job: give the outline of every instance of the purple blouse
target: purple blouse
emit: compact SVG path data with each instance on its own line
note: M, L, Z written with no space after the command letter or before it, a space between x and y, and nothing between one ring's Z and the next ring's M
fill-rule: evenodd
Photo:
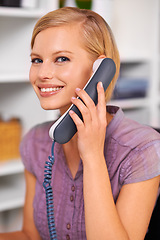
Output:
M114 106L108 106L106 110L114 116L106 130L104 153L111 183L114 200L116 201L123 185L146 180L154 177L160 175L160 134L147 126L143 126L136 122L125 117L121 109ZM54 155L55 157L55 163L53 167L52 186L54 195L55 217L57 236L58 240L64 240L68 239L77 240L86 240L85 227L83 188L83 166L82 161L80 161L79 168L74 180L66 163L62 147L59 143L55 143ZM50 154L52 142L48 135L49 129L52 123L48 122L34 127L24 138L20 147L22 159L26 169L34 175L37 179L36 186L36 192L33 204L34 210L34 220L37 228L43 240L48 240L49 236L46 212L46 207L45 192L43 188L44 168L45 162Z

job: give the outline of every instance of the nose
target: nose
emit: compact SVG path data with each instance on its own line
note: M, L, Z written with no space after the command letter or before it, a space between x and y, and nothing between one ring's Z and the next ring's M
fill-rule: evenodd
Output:
M54 72L53 64L51 62L45 61L47 62L43 62L40 67L39 69L39 73L38 74L40 79L43 80L47 80L48 78L48 80L53 78Z

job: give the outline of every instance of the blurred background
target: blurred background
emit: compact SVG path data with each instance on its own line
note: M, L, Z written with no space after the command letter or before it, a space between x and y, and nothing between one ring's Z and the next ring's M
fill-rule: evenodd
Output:
M91 9L102 15L111 27L113 32L120 52L121 64L120 75L110 104L118 105L122 108L127 116L141 123L156 127L160 127L160 74L159 70L160 66L160 0L136 0L132 1L124 0L0 0L0 84L0 232L7 231L20 230L22 223L22 214L24 199L25 188L23 172L24 170L20 159L19 150L19 144L21 139L28 130L36 124L42 122L56 119L58 115L58 111L44 111L41 107L30 85L28 76L30 65L30 40L34 24L40 17L49 11L65 6L74 6Z

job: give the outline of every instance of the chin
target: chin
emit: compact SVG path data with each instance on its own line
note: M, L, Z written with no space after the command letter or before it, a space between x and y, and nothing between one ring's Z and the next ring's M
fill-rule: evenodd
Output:
M45 110L57 110L59 108L56 108L52 106L51 106L48 104L41 104L41 107Z
M50 102L46 101L48 102L42 101L40 101L40 103L41 107L45 110L59 110L63 112L67 111L68 109L71 105L71 103L67 104L61 104L63 103L59 104L55 104L55 101L54 104Z

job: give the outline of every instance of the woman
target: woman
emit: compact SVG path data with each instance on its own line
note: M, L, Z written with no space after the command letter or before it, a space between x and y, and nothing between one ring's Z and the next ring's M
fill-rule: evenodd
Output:
M76 105L82 114L84 122L72 111L68 112L77 126L77 132L70 141L62 145L55 143L54 155L55 161L53 168L53 174L51 183L54 195L54 210L57 239L82 239L92 240L97 239L140 240L144 239L157 196L160 178L160 138L158 133L151 129L126 118L123 113L118 107L106 105L112 94L118 76L120 63L118 51L110 28L100 16L92 11L75 8L63 8L49 13L38 21L34 29L31 44L31 59L30 80L43 108L47 110L54 109L59 109L61 115L69 108L72 103ZM26 186L26 196L24 210L24 218L22 231L14 233L0 235L0 239L49 239L49 233L47 223L45 192L43 188L44 166L51 149L52 142L49 137L48 132L52 123L48 122L37 126L26 135L21 145L22 158L25 166ZM97 85L98 97L97 107L83 89L92 72L92 67L95 60L102 57L112 58L116 65L116 73L105 94L101 82ZM77 99L78 95L83 101Z

